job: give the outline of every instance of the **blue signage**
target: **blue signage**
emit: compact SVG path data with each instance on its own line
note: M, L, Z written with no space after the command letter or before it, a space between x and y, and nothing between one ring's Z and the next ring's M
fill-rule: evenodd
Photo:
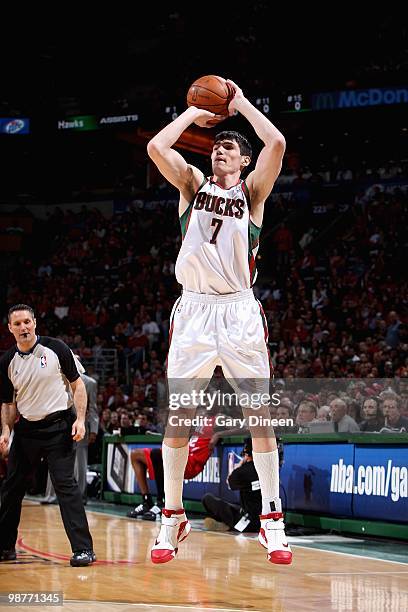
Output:
M0 118L0 133L5 134L13 135L20 134L29 134L30 130L30 122L28 118Z
M322 514L351 516L352 506L352 494L342 490L340 494L331 490L331 484L333 477L333 465L349 465L353 463L354 448L352 444L285 444L284 449L284 463L281 469L281 495L284 507L288 510L303 512L318 512ZM341 470L341 479L344 474Z
M353 496L353 516L361 518L375 518L382 521L408 522L408 454L407 447L394 445L369 447L355 445Z
M327 110L351 108L357 108L383 105L408 104L408 88L404 87L398 88L374 88L355 90L347 90L317 93L312 95L311 102L312 110Z
M353 444L354 443L285 443L284 448L284 462L280 472L280 495L284 509L289 511L382 521L408 523L408 454L406 445ZM200 501L205 493L209 492L227 501L240 504L239 492L230 490L227 482L228 476L241 460L242 444L216 447L201 473L193 479L184 481L184 499ZM161 443L148 444L107 443L105 486L107 490L133 494L139 491L130 460L130 453L133 448L160 447ZM148 480L152 495L157 492L154 480Z

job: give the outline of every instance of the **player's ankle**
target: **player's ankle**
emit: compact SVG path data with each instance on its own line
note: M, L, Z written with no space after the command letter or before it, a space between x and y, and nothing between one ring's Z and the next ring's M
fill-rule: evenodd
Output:
M162 508L162 512L163 516L169 517L174 516L179 516L184 514L185 512L184 508L182 507L180 507L176 509L168 508Z

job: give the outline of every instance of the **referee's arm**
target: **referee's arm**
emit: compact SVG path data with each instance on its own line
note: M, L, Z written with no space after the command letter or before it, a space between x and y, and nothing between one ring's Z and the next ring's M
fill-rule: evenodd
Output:
M2 430L0 438L0 455L3 455L7 453L10 436L16 420L16 414L17 414L15 402L7 403L3 402L1 405L1 420Z
M75 441L79 441L83 439L85 435L85 417L87 405L87 395L84 383L79 376L76 380L70 383L73 394L73 398L76 411L77 417L72 426L72 436Z
M9 441L12 429L13 429L17 414L14 390L12 383L8 376L8 369L11 357L14 355L14 351L12 352L8 351L0 360L0 394L1 416L1 423L2 429L0 439L0 455L6 454L8 449Z

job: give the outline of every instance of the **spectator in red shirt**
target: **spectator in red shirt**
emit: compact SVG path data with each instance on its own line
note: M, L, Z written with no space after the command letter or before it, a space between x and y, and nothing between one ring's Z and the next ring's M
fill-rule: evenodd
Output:
M278 266L287 266L289 262L289 254L293 247L293 235L290 229L286 226L283 222L273 236L273 240L277 254L277 260Z

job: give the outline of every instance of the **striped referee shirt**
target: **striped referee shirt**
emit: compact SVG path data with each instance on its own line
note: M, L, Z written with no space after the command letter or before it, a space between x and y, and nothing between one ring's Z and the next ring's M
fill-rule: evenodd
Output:
M34 346L27 352L19 351L16 345L7 351L0 359L0 401L6 403L16 402L19 413L26 419L30 421L40 420L54 412L70 408L73 404L73 399L69 383L75 382L80 376L74 356L69 347L61 340L44 336L37 336L37 340Z

